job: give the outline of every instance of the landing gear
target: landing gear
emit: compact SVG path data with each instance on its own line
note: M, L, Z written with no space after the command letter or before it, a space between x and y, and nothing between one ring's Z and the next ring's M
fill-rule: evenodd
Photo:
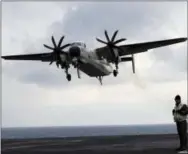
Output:
M116 71L115 69L113 72L114 77L116 77L118 73L117 69Z
M97 76L99 77L96 77L99 81L102 86L102 76Z
M80 75L79 67L77 67L77 73L79 80L81 78Z
M66 77L68 81L71 81L71 75L69 74L68 73Z
M114 77L116 77L118 74L118 63L116 63L115 66L116 68L113 72Z
M65 69L63 68L68 67L66 63L67 62L62 62L61 65L61 69Z
M66 67L65 69L66 77L68 81L71 81L71 74L68 73L68 68L70 67Z

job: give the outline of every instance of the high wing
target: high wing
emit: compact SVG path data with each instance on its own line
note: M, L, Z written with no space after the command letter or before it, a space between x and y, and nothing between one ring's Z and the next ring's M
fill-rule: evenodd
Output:
M139 53L148 51L148 50L156 48L170 45L186 41L188 39L186 38L176 38L172 39L163 40L148 42L139 43L123 45L118 46L123 50L118 51L119 55L119 56L123 56ZM109 50L110 49L106 46L104 47L98 48L95 50L97 55L99 56L99 58L105 57L103 58L106 58L110 63L111 59L111 56Z
M39 61L44 61L48 62L52 60L52 54L50 53L41 53L37 54L27 54L19 55L15 55L1 56L3 59L8 60L24 60Z

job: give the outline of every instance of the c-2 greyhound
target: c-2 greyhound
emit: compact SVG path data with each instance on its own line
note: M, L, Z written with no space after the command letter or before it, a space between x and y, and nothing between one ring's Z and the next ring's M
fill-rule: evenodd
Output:
M62 46L61 45L64 39L64 36L62 36L57 45L53 36L51 38L54 48L44 44L44 48L45 47L53 51L49 53L28 54L20 55L14 55L2 56L3 59L8 60L30 60L35 61L50 62L50 66L55 61L58 68L60 67L65 70L67 80L71 82L71 75L68 70L72 66L77 69L78 78L80 78L80 70L85 73L91 77L95 77L99 80L102 86L102 77L110 75L112 72L115 78L118 74L118 63L124 62L131 61L132 65L133 73L135 73L134 54L145 52L151 49L165 46L186 41L188 38L178 38L163 40L149 42L137 43L133 44L117 45L119 43L126 40L125 37L115 41L116 36L118 32L118 30L114 32L112 38L110 39L108 34L106 30L104 32L107 42L104 41L98 38L95 40L106 45L102 47L97 48L92 51L87 48L85 43L81 42L75 42L66 44ZM66 52L64 49L68 47L69 48ZM112 64L114 64L115 68L112 67ZM125 56L131 55L129 58Z

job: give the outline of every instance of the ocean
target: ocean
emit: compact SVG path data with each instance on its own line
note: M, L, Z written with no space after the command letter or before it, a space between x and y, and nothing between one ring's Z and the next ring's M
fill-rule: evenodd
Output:
M95 136L103 136L124 135L132 135L153 134L172 134L177 133L175 125L169 124L163 125L165 124L161 125L137 125L117 126L74 126L54 127L44 127L16 128L2 128L1 131L1 138L4 139L18 139L39 138L49 138L70 137L74 137Z

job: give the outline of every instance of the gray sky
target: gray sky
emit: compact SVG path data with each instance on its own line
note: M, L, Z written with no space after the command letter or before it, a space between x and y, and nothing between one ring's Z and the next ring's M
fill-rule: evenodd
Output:
M97 80L81 73L81 80L76 77L76 70L71 69L72 80L69 84L65 77L64 70L58 69L54 63L50 67L48 63L37 62L3 61L2 80L3 84L2 91L2 113L3 127L26 126L51 126L84 125L143 124L172 123L171 109L174 105L173 98L177 93L181 95L184 103L187 103L187 42L152 50L148 52L135 55L136 71L138 75L132 75L132 70L131 63L125 63L120 65L120 73L116 79L112 76L104 78L103 84L102 88ZM4 2L2 13L2 55L45 52L50 52L43 47L43 44L51 44L50 38L53 34L58 41L62 35L66 35L65 39L65 43L75 41L81 41L85 42L88 48L92 49L103 46L94 39L97 37L104 39L104 29L108 30L111 35L117 28L119 31L118 37L124 37L128 39L125 43L129 43L149 41L179 37L187 37L187 6L186 2L111 2L84 2L80 3L70 2L10 2Z

